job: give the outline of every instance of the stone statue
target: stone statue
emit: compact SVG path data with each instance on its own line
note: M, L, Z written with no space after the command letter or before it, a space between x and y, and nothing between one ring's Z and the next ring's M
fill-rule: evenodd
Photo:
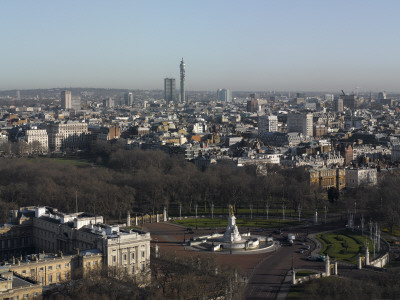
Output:
M236 242L241 240L241 236L239 232L235 221L236 219L236 217L234 215L234 210L232 205L229 205L230 213L228 217L228 224L226 230L224 234L223 240L226 241L232 242Z
M233 216L234 216L234 210L233 205L229 205L230 211L230 215Z

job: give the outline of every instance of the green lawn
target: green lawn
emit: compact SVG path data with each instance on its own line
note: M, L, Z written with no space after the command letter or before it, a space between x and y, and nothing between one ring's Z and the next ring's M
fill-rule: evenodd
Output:
M281 208L269 208L268 213L269 218L283 217L283 213ZM211 210L207 204L207 209L204 208L204 204L199 204L197 212L197 215L200 216L202 215L211 217ZM253 216L257 215L266 217L267 215L265 208L260 206L259 209L253 208L252 212ZM226 208L214 207L214 216L221 215L228 215L229 210ZM241 208L235 211L235 215L246 215L250 216L251 212L249 208ZM285 217L298 217L298 212L293 209L285 209ZM174 206L169 208L169 215L175 217L179 216L179 207ZM303 210L301 213L301 218L310 217L314 214L314 211ZM192 210L189 212L182 210L182 215L195 216L195 210L192 205Z
M372 241L368 237L360 235L356 233L349 230L342 230L342 231L327 233L318 235L317 238L323 243L323 248L320 253L324 255L329 255L329 257L337 259L337 260L356 264L358 260L359 253L363 257L365 253L364 246L367 240L368 247L371 253L372 247Z
M270 220L262 219L237 219L236 223L238 227L250 227L273 228L281 228L298 225L304 225L304 222L299 222L294 220L290 220L268 219ZM207 218L197 218L197 227L203 228L226 227L227 225L227 218L213 218L215 219ZM196 218L191 218L189 219L176 220L172 223L188 227L196 227Z
M383 228L382 231L387 233L391 235L393 235L399 237L400 235L400 227L395 226L393 229L393 232L390 232L389 228Z
M76 159L68 158L51 158L52 161L62 164L68 165L72 165L80 167L87 167L91 166L91 163L85 160Z

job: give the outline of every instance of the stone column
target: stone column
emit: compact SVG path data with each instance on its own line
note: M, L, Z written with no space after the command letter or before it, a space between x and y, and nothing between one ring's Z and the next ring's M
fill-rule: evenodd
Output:
M334 275L338 275L338 264L336 260L334 263Z
M358 258L358 269L362 269L362 259L360 255Z
M167 212L166 207L164 207L163 212L163 222L166 222L167 220Z
M327 277L330 276L330 260L328 255L326 256L325 267L325 272Z
M296 283L296 275L295 277L296 273L294 269L292 271L292 284L295 285Z
M365 252L365 265L368 265L366 266L370 265L369 256L369 251L368 247L366 247Z
M138 218L136 213L135 220L135 226L138 226Z
M157 211L156 218L156 223L159 223L159 215Z
M318 222L318 214L317 209L315 209L314 218L314 224L317 224Z
M131 226L131 222L130 211L129 213L128 211L127 216L126 226L129 227Z

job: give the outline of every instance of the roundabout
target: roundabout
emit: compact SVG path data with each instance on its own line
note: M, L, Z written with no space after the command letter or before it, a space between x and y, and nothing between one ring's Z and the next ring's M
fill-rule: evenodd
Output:
M216 233L208 235L193 237L187 244L185 240L185 245L190 246L193 250L202 251L209 251L219 253L230 253L234 252L240 254L251 252L257 252L258 253L266 251L272 251L276 246L272 238L258 235L253 235L249 232L240 235L236 222L236 217L234 216L233 207L230 205L230 212L228 218L228 224L224 234L220 234Z

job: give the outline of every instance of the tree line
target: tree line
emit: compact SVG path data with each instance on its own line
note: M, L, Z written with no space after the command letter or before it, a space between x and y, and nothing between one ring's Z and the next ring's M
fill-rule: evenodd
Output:
M56 207L61 211L70 212L75 211L75 201L77 196L78 210L101 214L107 218L118 219L125 218L127 212L140 214L162 212L164 206L171 210L182 205L182 213L194 213L194 205L205 206L226 207L231 203L236 209L253 207L263 209L267 205L271 208L281 208L283 203L287 209L295 211L301 206L301 210L318 208L321 212L326 205L332 210L345 209L363 211L367 217L386 222L392 229L400 223L400 209L397 197L400 191L400 177L398 172L389 172L382 178L377 186L350 190L329 198L327 191L312 192L310 189L308 172L303 168L283 168L272 165L268 167L267 176L257 176L255 166L237 167L229 162L222 162L202 170L178 155L170 155L161 151L125 150L122 142L110 143L94 143L86 158L93 163L85 166L76 166L48 158L27 158L0 159L0 221L6 220L8 210L30 205L46 205Z
M264 207L266 203L279 203L284 199L288 206L297 207L297 203L305 202L306 186L303 182L306 178L301 170L289 171L271 167L270 176L262 177L257 176L255 168L251 167L239 168L230 164L218 164L203 171L180 157L169 155L160 151L125 150L119 149L110 153L109 157L101 156L90 158L98 163L94 166L88 165L87 167L77 166L42 157L28 159L24 158L0 159L0 198L1 217L4 222L8 209L15 209L21 206L36 205L46 205L56 207L62 211L70 212L75 211L75 201L77 196L78 210L101 214L108 218L125 218L128 211L134 214L162 212L164 207L182 205L183 213L193 211L195 203L225 207L232 203L236 208L247 207L251 203Z

